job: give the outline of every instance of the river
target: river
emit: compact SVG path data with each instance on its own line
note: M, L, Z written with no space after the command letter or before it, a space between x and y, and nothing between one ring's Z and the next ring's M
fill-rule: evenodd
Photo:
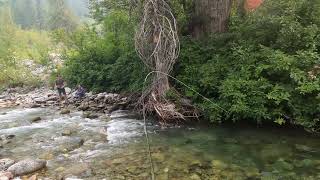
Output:
M67 115L61 115L57 109L51 108L37 108L33 109L0 109L0 135L16 135L0 149L0 158L11 158L17 160L29 158L37 159L38 158L47 160L47 168L37 173L39 178L46 179L60 179L64 177L69 177L94 180L111 179L111 180L124 179L143 180L150 179L150 165L143 130L143 122L131 113L124 111L117 111L111 114L111 119L107 117L101 117L97 119L81 118L82 112L73 112ZM149 123L148 128L154 166L155 178L161 180L185 180L256 179L291 179L320 179L320 139L293 130L244 127L232 127L196 125L189 127L162 128L154 123ZM31 122L35 117L41 117L41 121Z

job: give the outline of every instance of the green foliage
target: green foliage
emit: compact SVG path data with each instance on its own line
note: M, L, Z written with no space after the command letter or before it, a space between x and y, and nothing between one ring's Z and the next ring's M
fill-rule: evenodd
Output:
M62 68L62 73L71 85L81 84L87 88L94 91L134 91L140 89L142 86L145 73L143 65L138 58L134 49L133 34L133 27L132 23L129 19L129 15L127 12L119 10L111 13L105 18L103 25L103 32L97 32L96 28L84 27L75 32L70 35L66 35L61 31L56 32L54 36L58 41L63 39L70 49L66 52L67 61L63 70Z
M49 14L48 27L50 30L63 29L67 31L72 31L76 28L77 24L77 20L73 13L71 12L66 3L65 0L48 0L50 7Z
M40 34L39 32L33 31L22 30L17 27L16 26L11 18L10 10L7 5L0 7L0 66L1 70L0 75L0 90L9 86L38 85L40 81L35 77L25 68L21 64L21 59L36 59L43 63L47 62L47 48L50 43L45 33Z
M319 42L320 26L319 22L320 16L319 9L313 7L308 0L279 0L281 1L271 0L266 2L265 6L243 18L239 18L235 15L231 18L230 27L230 33L215 35L208 41L195 41L187 38L182 41L182 49L180 61L176 68L177 77L188 84L207 97L213 100L216 104L209 103L183 87L179 87L184 94L190 97L205 111L208 118L213 122L250 120L256 122L274 122L281 125L288 122L303 126L314 131L319 130L320 104L320 73L314 69L320 64L320 49ZM313 5L318 6L320 1L313 0Z

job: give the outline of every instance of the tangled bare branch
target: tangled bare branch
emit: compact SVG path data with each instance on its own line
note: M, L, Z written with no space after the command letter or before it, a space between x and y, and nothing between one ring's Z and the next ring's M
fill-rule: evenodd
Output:
M149 88L144 92L141 99L144 109L156 112L162 120L183 119L183 115L177 111L175 105L166 100L165 94L170 88L168 78L166 74L170 74L178 57L180 49L180 44L177 32L177 25L176 20L168 3L164 0L146 0L144 3L143 17L138 30L137 31L135 39L135 47L140 57L145 64L151 71L160 72L155 74L153 81Z
M178 57L180 49L180 45L179 40L177 33L177 27L176 20L174 16L168 3L164 0L147 0L145 3L143 17L136 35L136 49L140 57L148 67L152 70L159 70L165 73L170 73ZM162 69L157 69L160 65Z

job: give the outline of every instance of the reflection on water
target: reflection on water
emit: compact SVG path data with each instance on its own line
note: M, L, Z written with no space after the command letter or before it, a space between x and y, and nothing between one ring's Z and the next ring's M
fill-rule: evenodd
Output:
M0 115L0 135L15 135L11 142L0 148L0 158L8 157L13 159L40 158L48 161L48 168L39 175L56 179L63 177L76 177L84 179L150 179L150 168L143 133L143 121L133 119L131 114L121 111L111 114L112 120L102 117L95 120L81 118L81 112L76 112L69 115L61 115L55 109L16 109ZM221 179L320 179L320 142L317 138L309 137L293 131L245 128L215 127L176 128L160 129L152 125L149 129L153 160L155 169L156 179L191 179L195 180L200 179L208 180ZM39 116L42 120L36 123L32 123L32 119Z

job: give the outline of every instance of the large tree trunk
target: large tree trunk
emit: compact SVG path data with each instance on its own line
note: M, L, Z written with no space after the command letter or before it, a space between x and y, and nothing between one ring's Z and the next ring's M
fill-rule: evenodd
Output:
M228 22L231 11L232 5L232 0L195 0L195 16L197 22L194 26L193 35L196 37L200 37L207 34L215 33L219 33L226 32L228 29Z

